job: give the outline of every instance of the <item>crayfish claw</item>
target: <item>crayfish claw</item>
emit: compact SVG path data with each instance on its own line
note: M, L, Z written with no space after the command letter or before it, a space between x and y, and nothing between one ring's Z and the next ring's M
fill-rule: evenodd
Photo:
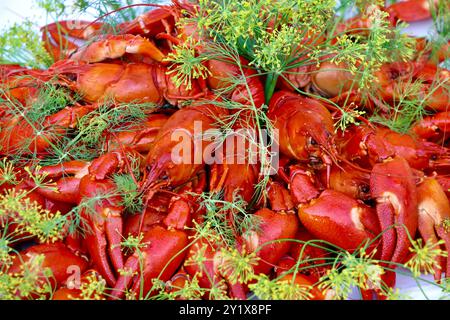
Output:
M382 237L382 244L381 259L398 263L404 263L408 255L411 243L409 239L415 235L418 226L417 203L417 197L415 179L412 171L407 161L401 157L395 157L387 160L374 166L371 174L370 185L373 198L378 202L376 207L381 229L384 230Z
M449 201L444 191L437 180L434 178L426 178L418 187L418 203L419 223L418 227L421 235L425 242L437 243L440 239L444 241L444 245L447 252L450 250L450 232L448 224L450 221L450 206ZM442 276L442 272L441 267L446 265L446 276L450 276L450 258L445 262L445 257L439 255L436 259L436 265L434 269L434 276L436 281L440 280Z

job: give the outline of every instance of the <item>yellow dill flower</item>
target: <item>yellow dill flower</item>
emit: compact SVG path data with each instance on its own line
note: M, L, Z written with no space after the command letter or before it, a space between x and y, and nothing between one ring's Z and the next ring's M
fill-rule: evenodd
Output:
M81 300L104 300L106 299L104 295L106 288L106 281L100 276L94 273L88 275L81 285L80 288L80 292Z
M52 293L53 289L49 280L52 276L52 272L50 268L43 268L42 264L45 258L43 255L37 255L32 258L22 265L20 271L16 273L13 273L0 271L0 299L5 300L40 299L47 299L50 294Z
M17 179L15 172L14 173L15 169L13 163L6 158L3 158L0 162L0 186L4 184L9 184L16 185L20 182Z
M450 231L450 218L445 218L442 223L443 228L446 233L449 233Z
M211 75L211 73L204 63L209 59L207 57L197 53L196 51L197 45L192 38L189 38L181 44L174 47L174 50L163 60L172 64L166 74L168 75L172 75L172 80L178 88L179 87L184 84L188 90L192 90L192 81L196 79L205 79Z
M230 300L230 298L228 294L228 287L225 281L225 280L222 279L216 283L214 283L209 291L209 296L210 296L212 300Z
M10 246L10 242L6 239L4 238L0 238L0 260L2 265L8 267L12 264L13 260L12 259L11 253L12 249Z
M427 241L423 246L422 239L418 239L412 242L412 246L408 249L413 253L413 257L405 264L406 269L407 268L413 273L414 277L419 277L421 273L428 274L434 274L436 268L439 269L442 267L438 264L439 257L447 257L448 253L439 247L444 244L443 239L437 242Z
M130 249L134 251L135 250L139 250L144 248L148 245L147 243L143 243L144 234L141 232L138 236L134 236L130 234L130 235L121 242L121 245L122 249Z
M254 47L254 59L250 64L267 71L273 72L281 74L293 53L301 41L301 35L295 27L286 25L282 25L280 30L268 31L263 32L261 37L258 38Z
M50 242L52 243L63 239L65 235L64 226L68 219L59 212L53 213L43 208L36 202L30 200L27 196L27 192L10 189L4 194L0 196L0 218L4 218L11 221L11 223L17 226L16 232L20 234L24 234L28 233L34 236L41 242Z
M377 260L372 259L375 253L374 251L370 256L366 253L364 248L361 248L358 255L347 252L344 253L344 257L340 258L341 268L334 267L328 271L326 275L321 278L321 282L319 288L323 290L331 290L336 294L332 297L335 299L347 299L355 286L363 290L372 289L381 289L382 285L381 277L385 272L382 266L379 265Z
M282 280L284 281L276 280L270 280L267 275L262 274L255 277L257 280L256 282L249 285L249 287L257 297L263 300L310 300L312 297L311 288L307 286L302 286L298 284L288 280Z
M12 64L16 63L24 66L28 66L34 68L48 68L53 62L52 58L45 49L42 42L37 27L30 21L28 20L23 22L14 24L10 28L1 30L0 41L0 64Z
M171 281L165 282L158 279L152 279L153 285L151 289L159 293L151 299L164 300L175 300L179 299L188 300L199 300L205 294L206 290L200 287L199 282L196 274L192 279L188 279L183 283L183 287L178 287L173 285Z
M246 253L244 247L241 252L234 248L223 248L219 253L218 258L217 256L219 262L218 265L219 270L224 277L232 284L241 283L246 283L254 278L254 272L253 268L258 262L260 260L254 252L250 253Z
M196 250L197 249L195 253L190 258L185 261L185 265L187 266L194 265L198 266L199 270L203 271L205 267L205 263L209 260L206 257L206 251L208 248L207 244L199 242L198 242L192 245L196 246Z
M337 63L346 65L350 72L358 76L359 89L366 89L370 88L374 81L374 74L382 64L392 61L405 60L410 59L414 53L413 44L412 40L400 32L405 25L400 25L396 29L392 29L389 24L388 13L381 11L378 7L373 7L368 14L369 25L366 31L367 35L360 34L349 36L347 33L336 37L336 46L330 49L334 56L331 61Z

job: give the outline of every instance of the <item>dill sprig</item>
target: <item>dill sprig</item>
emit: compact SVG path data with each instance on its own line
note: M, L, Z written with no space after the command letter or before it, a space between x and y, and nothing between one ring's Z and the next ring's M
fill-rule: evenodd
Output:
M43 83L43 88L40 88L37 98L33 100L30 106L25 107L27 108L25 116L33 123L42 122L46 117L54 114L68 106L74 105L79 99L79 97L73 95L68 89L61 87L55 86L51 81Z
M223 248L220 252L220 257L219 259L220 263L218 268L222 275L232 284L240 283L245 284L252 280L255 276L253 268L257 264L260 259L257 256L255 252L247 253L244 247L240 251L235 248Z
M320 290L333 290L335 299L347 299L355 286L363 290L372 289L382 289L382 281L381 277L385 272L384 268L380 265L378 261L373 259L375 252L374 250L370 255L366 253L365 248L361 248L353 254L346 251L342 252L342 256L338 256L336 262L331 269L329 269L326 275L322 277L319 286Z
M421 273L428 274L434 274L436 269L440 269L441 267L437 262L439 257L447 258L448 254L447 252L442 250L440 247L444 243L443 239L437 242L432 242L428 241L424 245L422 239L418 239L412 242L412 246L409 248L413 255L413 256L405 265L406 268L410 269L415 277L419 277Z
M374 79L374 74L381 66L384 63L395 61L404 61L411 58L414 53L414 44L413 39L401 33L405 26L401 24L395 28L391 27L388 20L388 13L382 11L373 7L368 16L371 25L369 29L357 30L358 31L366 31L367 35L360 33L356 35L349 35L350 30L343 34L336 37L336 47L332 49L333 55L332 62L346 65L349 71L355 75L359 89L369 88Z
M135 2L132 0L75 0L71 7L72 13L87 13L91 15L96 18L104 17L102 21L111 26L115 26L122 22L129 21L135 19L142 10L137 7L120 9L131 5ZM111 12L115 12L115 14L111 16ZM159 1L150 1L154 3Z
M141 196L140 197L139 186L135 182L131 174L117 174L113 176L114 183L116 184L118 194L121 196L122 200L121 204L124 206L127 212L132 213L142 212L143 206L143 200Z
M80 288L80 300L106 300L105 293L107 289L106 285L106 281L98 274L93 272L85 277L82 282Z
M412 80L405 79L395 87L393 101L393 105L386 111L382 112L378 110L369 118L369 121L387 126L390 129L404 134L409 133L412 126L430 113L427 109L428 105L427 102L437 89L442 88L445 92L450 90L448 79L437 79L428 87L427 91L423 90L426 86L420 79Z
M168 54L164 61L172 63L171 65L166 73L172 76L172 80L178 88L179 87L184 84L187 90L192 90L192 81L198 79L205 79L212 74L205 65L205 63L208 59L208 57L202 54L197 53L196 49L198 45L190 36L186 41L178 45L174 46L173 51Z
M1 31L0 40L0 64L17 64L28 67L40 69L49 67L54 62L45 49L41 41L40 36L36 29L37 29L31 21L27 20L13 25L9 28Z
M80 119L77 127L79 134L78 132L79 141L90 146L97 146L101 144L104 134L108 128L112 132L124 131L130 126L140 120L144 119L147 113L155 107L153 104L140 103L114 104L110 102L105 102L96 109Z
M58 143L54 144L49 150L49 155L41 161L42 164L49 165L60 164L70 160L83 160L90 161L96 158L101 154L108 151L106 142L109 136L115 133L127 130L143 121L147 115L155 110L155 105L148 103L122 103L116 104L110 101L106 101L98 106L99 107L79 119L76 128L67 134L59 139Z
M288 280L280 280L276 281L270 279L267 275L262 274L255 277L256 281L248 285L256 297L263 300L310 300L312 297L311 288L307 286L302 286L298 284Z
M28 199L26 191L17 191L14 189L9 189L2 195L0 195L0 217L5 220L11 219L16 228L15 232L19 235L30 234L35 237L41 242L50 242L52 243L63 239L65 235L64 227L67 221L66 217L59 212L53 213L43 208L37 203Z
M8 272L8 270L0 270L0 298L3 300L46 299L53 293L53 289L50 281L49 281L53 274L50 268L44 268L42 265L46 256L42 255L38 255L31 258L20 266L20 271L16 273ZM21 256L16 256L15 259L21 259Z
M219 240L220 244L231 247L234 246L236 239L236 235L242 234L244 231L257 229L259 225L257 217L250 214L246 211L247 204L242 198L236 195L233 201L224 201L222 192L205 192L199 195L200 208L205 209L204 222L200 225L194 225L198 235L206 238L213 237L213 243ZM231 224L229 220L230 218L234 220Z

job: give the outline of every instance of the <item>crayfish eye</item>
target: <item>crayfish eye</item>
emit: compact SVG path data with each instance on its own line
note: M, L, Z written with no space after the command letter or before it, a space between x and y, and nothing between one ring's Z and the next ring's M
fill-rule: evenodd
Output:
M309 144L313 146L314 146L318 145L317 141L310 137L309 140Z
M400 75L400 73L396 70L391 70L390 75L391 79L393 80L397 79Z
M318 167L323 165L323 161L319 158L317 157L311 156L309 160L309 162L310 166L314 167Z
M370 191L370 187L367 185L365 184L360 186L360 191L365 194L369 193Z

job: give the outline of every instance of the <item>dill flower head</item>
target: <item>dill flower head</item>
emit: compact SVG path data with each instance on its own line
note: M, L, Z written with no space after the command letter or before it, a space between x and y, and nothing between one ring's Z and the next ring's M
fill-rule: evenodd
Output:
M1 31L0 40L0 64L11 64L18 63L24 66L35 68L44 68L48 67L54 62L45 49L41 41L40 36L35 25L30 21L29 20L15 24L9 28Z
M295 50L299 45L302 40L302 36L294 26L282 25L280 30L266 31L262 33L262 36L257 39L254 47L254 60L250 62L250 65L254 65L259 68L268 71L280 74L285 70L287 65L292 57Z
M321 278L321 282L319 288L325 291L331 289L334 293L333 299L347 299L355 286L363 290L374 289L381 289L382 285L382 276L385 272L383 267L375 260L373 258L375 251L368 255L363 247L358 252L351 254L348 251L343 253L344 256L340 258L341 267L334 267L328 271L326 275Z
M255 277L256 282L249 284L249 287L257 297L263 300L310 300L312 297L311 288L306 286L302 286L294 282L287 280L270 280L267 275L262 274Z
M444 244L443 239L437 242L431 241L427 241L424 245L422 239L418 239L412 242L412 246L408 249L413 253L413 257L404 265L411 271L415 277L419 277L421 273L428 274L434 274L436 269L442 268L438 262L440 257L444 258L448 256L448 253L439 247Z
M30 234L36 237L41 242L48 242L52 243L63 239L65 235L64 227L68 219L59 212L53 213L48 210L44 209L36 202L30 200L27 196L27 191L17 191L14 189L10 189L4 194L0 196L0 217L5 219L16 226L15 232L19 234Z
M91 273L84 278L82 283L80 287L80 294L81 300L105 300L104 294L106 290L106 281L99 275L95 272Z
M53 275L50 268L43 268L42 265L45 258L43 255L37 255L28 260L27 262L22 264L19 272L13 273L1 270L0 273L0 299L4 300L39 299L47 299L49 295L54 291L49 280Z
M172 76L171 80L172 80L178 88L182 85L186 86L187 91L192 89L192 81L198 79L205 79L211 75L211 73L204 63L209 59L205 56L196 52L197 45L192 38L189 38L185 41L182 44L174 46L173 51L168 54L164 61L172 63L166 74Z
M231 284L242 283L246 283L254 278L254 274L253 267L258 264L259 258L254 252L250 253L245 252L245 248L243 248L241 252L234 248L224 248L216 255L218 268L221 273Z

